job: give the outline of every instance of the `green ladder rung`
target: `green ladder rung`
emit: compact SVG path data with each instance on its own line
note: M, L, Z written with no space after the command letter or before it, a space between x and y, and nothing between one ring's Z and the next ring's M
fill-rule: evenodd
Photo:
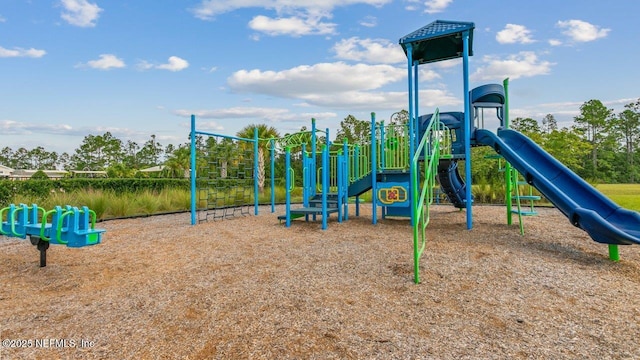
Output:
M520 210L522 211L515 210L511 210L512 213L517 214L519 213L520 215L525 216L534 216L538 215L538 212L534 211L528 211Z
M526 201L533 201L540 200L541 198L540 196L532 195L524 195L520 196L514 196L514 199L518 199Z

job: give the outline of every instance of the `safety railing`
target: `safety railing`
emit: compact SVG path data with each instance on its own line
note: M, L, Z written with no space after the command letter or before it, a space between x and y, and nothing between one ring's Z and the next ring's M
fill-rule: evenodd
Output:
M413 231L414 253L414 279L415 283L420 283L419 272L419 261L426 247L426 229L430 220L430 205L434 202L433 189L436 185L435 178L440 157L444 154L450 154L450 148L451 142L449 130L440 122L438 109L436 109L433 116L421 141L418 146L411 162L411 187L414 201L412 205L414 217ZM424 159L424 170L422 178L423 182L420 187L420 161Z

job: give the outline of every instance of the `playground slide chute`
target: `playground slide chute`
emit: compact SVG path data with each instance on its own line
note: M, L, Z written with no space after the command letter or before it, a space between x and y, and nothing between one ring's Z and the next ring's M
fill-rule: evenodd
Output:
M476 132L476 141L480 144L491 146L525 177L526 181L535 187L567 217L572 224L586 231L596 242L611 244L640 244L640 213L624 209L609 199L557 160L526 136L516 131L505 129L499 130L497 135L490 131L479 129Z
M466 184L459 173L457 159L440 159L438 166L438 180L442 189L451 203L457 208L461 209L466 207Z

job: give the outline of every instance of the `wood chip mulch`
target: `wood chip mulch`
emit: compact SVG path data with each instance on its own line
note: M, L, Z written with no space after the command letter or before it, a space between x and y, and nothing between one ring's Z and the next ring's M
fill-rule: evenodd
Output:
M465 213L450 206L434 206L428 232L429 242L421 263L421 285L413 284L412 230L406 220L382 219L372 226L370 206L364 205L358 219L351 208L349 221L338 224L334 214L325 232L318 222L295 221L287 228L268 209L258 215L190 226L188 213L104 222L98 225L108 230L101 245L78 249L52 246L48 252L48 267L38 268L38 252L28 241L0 238L0 339L13 341L0 348L0 359L533 359L640 359L640 246L622 246L620 263L608 261L607 246L593 242L584 231L573 227L558 210L539 208L539 216L525 218L525 236L520 236L517 225L507 226L505 207L474 206L474 230L466 230Z

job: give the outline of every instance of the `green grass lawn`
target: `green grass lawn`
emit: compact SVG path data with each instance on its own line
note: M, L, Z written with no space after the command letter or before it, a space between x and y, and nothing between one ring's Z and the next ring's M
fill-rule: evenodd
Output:
M595 188L618 204L623 207L631 210L640 211L640 184L598 184Z

